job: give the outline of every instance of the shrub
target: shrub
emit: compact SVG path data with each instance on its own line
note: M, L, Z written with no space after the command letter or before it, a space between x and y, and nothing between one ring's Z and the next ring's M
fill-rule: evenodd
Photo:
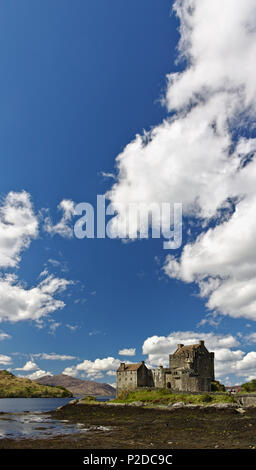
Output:
M211 402L212 401L212 397L208 394L207 395L206 393L201 396L201 401L205 403Z
M254 379L250 382L249 382L242 384L241 388L247 392L255 392L256 390L256 380Z
M212 381L211 384L211 391L221 391L225 392L225 386L218 381Z

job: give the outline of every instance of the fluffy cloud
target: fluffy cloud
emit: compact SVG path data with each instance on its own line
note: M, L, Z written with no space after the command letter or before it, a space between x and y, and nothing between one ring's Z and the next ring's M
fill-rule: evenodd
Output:
M97 359L93 361L86 360L79 364L78 365L69 367L64 370L63 373L68 375L75 376L79 375L80 372L87 378L97 379L103 377L103 373L110 371L116 370L120 364L120 360L110 357L101 359Z
M44 228L46 232L53 236L57 234L65 238L72 238L73 234L73 229L71 223L74 213L75 203L71 200L64 199L66 200L62 200L58 206L58 210L62 212L62 216L60 220L57 224L53 224L51 219L48 215L44 221Z
M251 374L249 373L255 372L256 366L256 353L255 351L251 351L243 357L243 359L236 364L236 370L240 373L238 374L243 375L246 376Z
M41 276L46 276L39 284L31 288L27 288L24 283L20 282L15 274L0 274L0 322L5 321L15 322L25 320L35 320L39 322L41 318L55 311L63 308L65 304L62 300L58 300L54 297L65 290L72 282L49 274L45 269ZM26 191L18 192L11 191L0 203L0 268L12 268L17 267L21 259L21 252L29 247L31 240L38 237L39 225L38 218L35 214L32 204L30 195ZM63 216L65 220L69 220L72 209L72 204L68 201L62 201L60 207L63 211ZM0 333L0 340L10 337L4 333Z
M3 355L0 354L0 364L3 365L10 365L12 363L12 359L9 356Z
M225 222L199 236L194 243L186 245L179 260L168 255L165 266L165 273L171 277L179 279L185 282L198 282L201 297L208 297L207 307L212 310L234 317L244 317L249 319L256 320L256 271L255 236L256 224L254 215L256 210L256 197L248 197L238 204L232 216ZM248 184L250 184L249 171L256 177L256 160L254 167L248 168Z
M65 368L63 372L62 373L66 375L73 376L71 377L76 377L78 376L78 372L75 366L71 366L66 368Z
M245 340L246 340L248 344L252 344L256 343L256 334L255 332L250 334L246 336L245 335Z
M201 227L202 233L185 247L179 259L169 255L166 261L165 271L168 276L187 282L197 282L201 297L206 298L210 310L234 317L245 317L256 321L256 244L255 237L256 223L254 215L256 210L255 180L256 176L256 140L251 133L251 123L255 121L256 101L256 83L254 79L254 59L256 52L256 6L254 0L214 0L176 0L174 8L180 20L180 56L186 60L186 68L181 72L169 75L165 102L172 116L149 132L135 138L117 158L118 179L107 194L118 213L111 228L118 234L121 226L123 236L127 235L128 228L136 236L137 215L128 218L128 203L143 203L147 206L168 201L172 204L179 202L183 203L183 214ZM168 218L162 222L168 227Z
M33 209L30 196L27 192L24 191L20 192L10 192L5 199L0 202L0 268L16 267L20 261L20 254L24 249L28 248L32 239L38 237L38 221Z
M14 322L28 320L37 320L57 310L64 308L65 304L63 300L59 300L55 298L55 295L64 291L72 282L65 279L58 278L51 275L47 277L36 286L28 289L18 281L16 276L12 275L8 275L0 277L0 321L9 321Z
M50 376L54 375L50 372L49 372L42 370L39 370L35 371L35 372L31 374L26 376L26 378L28 378L32 380L36 380L47 375L47 376L51 375Z
M171 332L168 336L153 336L146 339L143 344L142 350L143 354L148 354L148 363L153 366L161 364L166 365L168 364L168 354L173 353L176 349L178 343L189 344L197 343L201 340L205 340L206 347L211 351L215 351L219 349L230 349L239 346L239 342L233 335L216 335L212 333L199 333L190 331Z
M116 376L116 371L114 370L109 370L111 371L107 371L106 374L108 376Z
M25 365L21 368L16 368L16 370L19 370L28 372L38 370L39 368L37 364L31 361L27 361Z
M124 356L135 356L136 352L136 349L134 348L124 348L126 349L119 350L118 354Z

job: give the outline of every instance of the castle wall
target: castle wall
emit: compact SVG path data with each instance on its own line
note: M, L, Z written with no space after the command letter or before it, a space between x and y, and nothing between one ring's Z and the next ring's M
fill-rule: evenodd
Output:
M183 351L185 352L180 352L179 354L175 354L169 355L169 367L170 369L183 368L190 369L188 368L193 368L194 358L194 357L193 353Z
M210 353L202 351L199 351L195 358L195 370L198 374L200 377L210 378L212 382L214 379L214 353Z
M165 386L165 369L164 369L161 367L157 368L159 369L153 369L151 370L152 382L152 386L156 387L157 388L164 388Z
M149 371L145 365L144 364L138 369L137 382L137 386L140 387L150 386L150 376Z
M126 368L123 362L117 372L117 395L122 391L134 390L141 387L169 388L174 391L195 392L207 392L211 391L211 383L214 379L214 353L209 353L201 340L199 344L194 347L183 347L183 345L178 345L178 350L169 356L169 368L164 368L160 366L156 369L147 369L143 361L133 371L131 366Z
M187 373L175 375L166 373L166 386L174 391L185 392L207 392L211 391L211 381L208 379L196 376L191 376Z
M182 350L170 355L169 358L169 365L170 369L185 369L190 370L197 374L201 377L208 378L212 381L214 380L214 353L209 353L203 344L201 347L190 351L186 350L182 351Z
M124 391L133 390L137 388L137 371L120 371L122 372L117 372L117 395L121 392L119 391Z

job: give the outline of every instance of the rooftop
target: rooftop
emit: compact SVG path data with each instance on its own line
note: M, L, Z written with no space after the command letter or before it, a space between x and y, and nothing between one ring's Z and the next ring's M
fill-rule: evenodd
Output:
M131 364L121 363L118 369L117 368L117 372L124 371L124 370L127 371L135 371L139 369L142 364L142 363L135 364Z
M192 350L200 348L202 346L204 346L204 341L200 341L198 344L188 345L178 344L178 347L174 354L176 354L180 352L188 351L192 351Z

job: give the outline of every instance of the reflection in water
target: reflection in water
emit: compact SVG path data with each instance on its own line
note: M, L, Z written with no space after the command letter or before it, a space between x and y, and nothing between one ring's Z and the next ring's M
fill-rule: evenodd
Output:
M0 415L0 439L7 438L46 438L63 435L67 435L90 431L109 431L111 428L100 426L95 426L85 427L82 423L74 424L69 423L67 420L55 420L50 417L50 415L43 415L35 413L28 413L26 414L4 414Z

